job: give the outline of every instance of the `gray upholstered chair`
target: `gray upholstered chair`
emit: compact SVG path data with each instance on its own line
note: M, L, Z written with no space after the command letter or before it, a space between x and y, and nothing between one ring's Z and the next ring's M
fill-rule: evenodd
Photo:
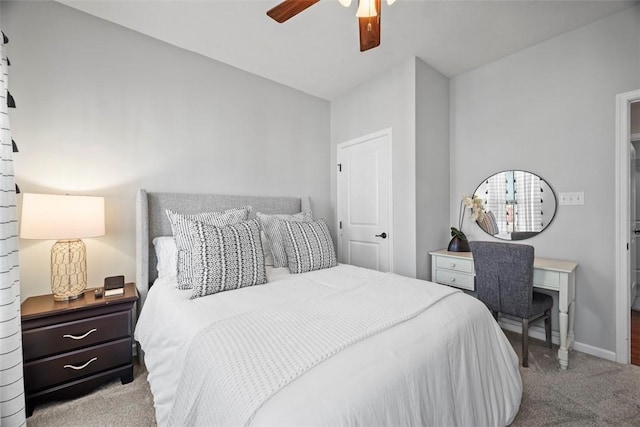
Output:
M551 312L553 301L551 296L533 291L533 277L534 247L527 245L497 242L470 242L475 270L475 280L477 296L492 312L497 321L498 313L514 316L522 319L522 367L528 367L528 331L529 323L544 319L547 345L551 348Z

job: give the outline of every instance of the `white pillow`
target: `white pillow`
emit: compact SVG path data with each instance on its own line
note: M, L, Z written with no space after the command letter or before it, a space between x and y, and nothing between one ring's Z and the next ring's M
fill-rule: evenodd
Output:
M177 276L177 247L174 238L171 236L160 236L153 239L157 261L157 265L158 277L173 276Z

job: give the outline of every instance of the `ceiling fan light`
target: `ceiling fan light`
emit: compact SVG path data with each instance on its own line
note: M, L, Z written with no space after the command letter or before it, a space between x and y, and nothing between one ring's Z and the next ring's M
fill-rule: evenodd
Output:
M349 7L351 4L351 0L339 0L340 4L345 7Z
M377 16L376 4L376 0L360 0L358 9L356 15L359 18L372 17Z
M393 2L394 4L396 0L387 0L387 3L389 6L393 4Z

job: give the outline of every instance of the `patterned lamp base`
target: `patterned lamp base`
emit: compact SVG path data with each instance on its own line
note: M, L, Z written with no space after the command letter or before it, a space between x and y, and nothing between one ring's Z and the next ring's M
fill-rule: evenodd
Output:
M58 240L53 246L51 250L51 286L52 292L56 301L65 301L75 299L81 296L86 288L87 277L86 268L86 247L83 241L79 239L74 239L70 240Z

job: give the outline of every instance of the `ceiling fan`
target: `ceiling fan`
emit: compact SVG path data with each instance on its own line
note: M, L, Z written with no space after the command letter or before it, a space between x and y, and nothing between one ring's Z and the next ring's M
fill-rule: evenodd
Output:
M359 6L356 15L359 21L360 49L361 52L374 48L380 45L380 26L381 0L359 0ZM282 23L305 10L320 0L285 0L268 11L267 15L276 21ZM352 0L338 0L342 5L346 7L350 6ZM386 0L389 5L393 4L396 0Z

